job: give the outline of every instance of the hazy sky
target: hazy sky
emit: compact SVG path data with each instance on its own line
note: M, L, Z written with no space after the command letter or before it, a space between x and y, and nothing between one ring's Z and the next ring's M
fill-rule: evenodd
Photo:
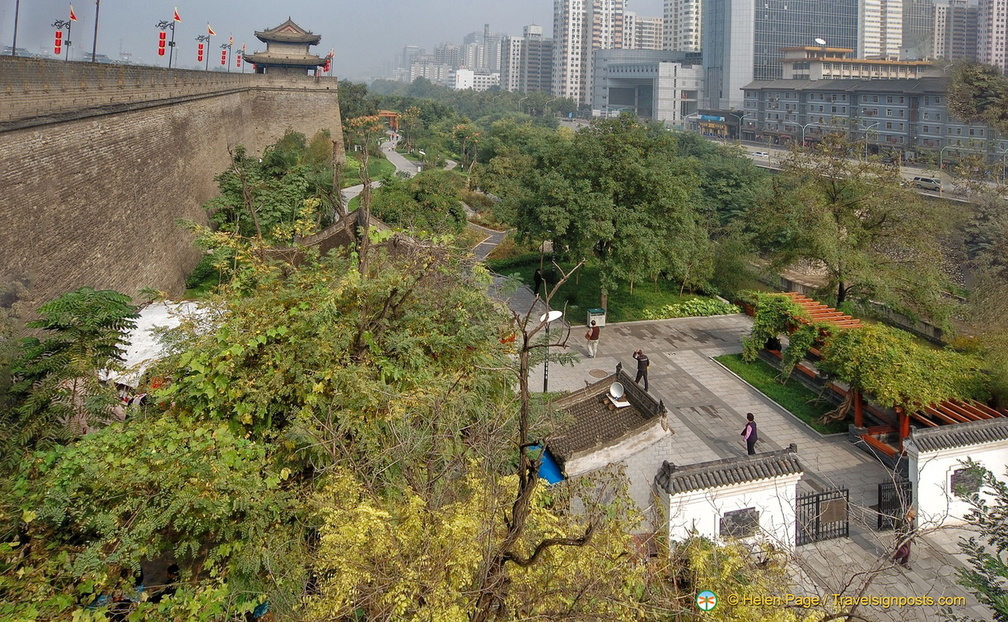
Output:
M552 0L290 0L284 3L259 0L170 0L162 3L149 0L100 0L98 51L116 59L121 51L132 53L134 62L167 65L167 57L157 57L157 21L170 19L176 1L182 21L176 28L177 67L196 67L196 36L204 33L208 21L218 35L212 42L211 64L219 62L219 45L233 35L236 48L246 42L249 53L266 47L254 37L254 31L274 27L289 18L323 38L314 50L323 56L335 47L334 73L355 80L379 75L407 45L418 45L430 50L440 42L460 43L467 33L483 30L483 25L489 22L491 31L520 36L526 24L541 24L547 33L552 33ZM52 53L54 20L67 20L70 3L58 0L20 0L17 46L33 53ZM78 21L73 24L71 58L91 57L95 17L96 0L77 0L73 5ZM0 45L9 46L12 42L16 0L0 0ZM661 16L662 0L628 0L628 9L645 16Z

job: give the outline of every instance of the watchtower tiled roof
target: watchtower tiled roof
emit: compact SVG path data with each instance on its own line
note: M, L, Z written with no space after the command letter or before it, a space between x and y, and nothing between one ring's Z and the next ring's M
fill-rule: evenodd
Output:
M261 41L267 44L272 41L291 43L303 43L314 45L320 42L321 36L317 35L305 30L292 21L289 16L288 20L276 27L262 31L256 31L255 36Z
M600 381L565 396L553 402L557 409L571 418L572 422L547 442L547 447L552 455L562 464L576 454L609 446L653 423L666 413L665 405L640 388L619 364L615 373ZM612 382L621 382L625 390L624 397L631 405L612 410L607 395Z
M921 452L927 452L1008 440L1008 416L982 420L951 424L930 428L913 430L911 440Z
M787 449L745 457L731 458L683 466L677 466L666 461L655 477L656 485L670 494L714 488L804 473L797 455L797 445L792 443Z

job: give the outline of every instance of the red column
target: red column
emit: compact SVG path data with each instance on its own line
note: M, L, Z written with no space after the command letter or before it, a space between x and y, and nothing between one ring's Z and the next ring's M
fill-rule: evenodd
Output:
M854 425L860 428L864 426L863 418L864 410L863 397L860 391L852 389L854 404L853 402L854 410Z
M899 448L902 453L903 447L903 441L909 436L910 430L910 425L909 418L903 407L896 407L895 410L898 416L899 434Z

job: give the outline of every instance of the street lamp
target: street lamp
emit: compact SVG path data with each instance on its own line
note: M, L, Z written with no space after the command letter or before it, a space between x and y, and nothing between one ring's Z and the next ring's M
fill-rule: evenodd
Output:
M175 38L175 20L161 20L155 26L162 31L169 29L171 30L171 38L168 44L168 68L172 68L173 53L175 45L174 36Z
M741 128L743 120L751 117L746 117L746 113L744 110L740 113L729 111L725 111L729 114L737 118L739 128L738 132L739 136L735 137L740 140L741 138Z
M552 310L540 317L540 323L545 323L546 328L545 335L546 339L543 384L543 393L548 393L548 371L549 355L550 333L550 324L564 315L558 310Z
M794 123L801 128L801 144L803 148L805 145L805 138L806 128L812 125L820 125L815 122L811 122L806 124L802 124Z
M66 28L67 32L66 40L62 45L66 47L65 60L66 62L69 58L69 50L71 43L71 38L70 40L72 20L55 20L52 25L55 28L59 30Z
M208 70L209 62L209 55L210 49L209 42L211 38L211 35L208 34L204 35L199 35L194 39L201 43L207 43L206 47L205 66L205 70Z
M97 41L99 21L100 0L96 0L96 6L95 21L93 43L92 55L91 62L94 63L96 62L96 57Z
M14 21L13 30L12 53L13 56L17 56L17 49L16 45L17 41L18 19L19 13L20 0L16 0L15 6Z
M868 160L868 134L871 130L875 130L875 140L877 141L879 138L879 131L878 129L879 125L878 120L867 127L860 128L865 131L865 159Z
M554 98L548 101L547 101L544 107L544 116L548 116L548 108L549 104L557 100L559 98Z
M528 94L524 97L520 98L519 103L519 110L520 112L524 112L524 110L522 104L525 100L529 98Z
M231 50L233 46L233 42L229 41L228 43L224 43L220 44L220 48L223 54L226 54L227 60L226 64L228 73L230 72L231 60ZM223 56L221 64L225 64Z

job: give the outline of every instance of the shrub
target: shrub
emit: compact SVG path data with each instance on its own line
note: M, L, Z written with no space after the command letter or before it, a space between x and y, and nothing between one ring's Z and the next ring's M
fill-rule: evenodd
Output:
M657 309L643 309L644 319L650 320L689 317L699 317L740 313L740 308L733 304L716 298L696 298L684 302L663 306Z

